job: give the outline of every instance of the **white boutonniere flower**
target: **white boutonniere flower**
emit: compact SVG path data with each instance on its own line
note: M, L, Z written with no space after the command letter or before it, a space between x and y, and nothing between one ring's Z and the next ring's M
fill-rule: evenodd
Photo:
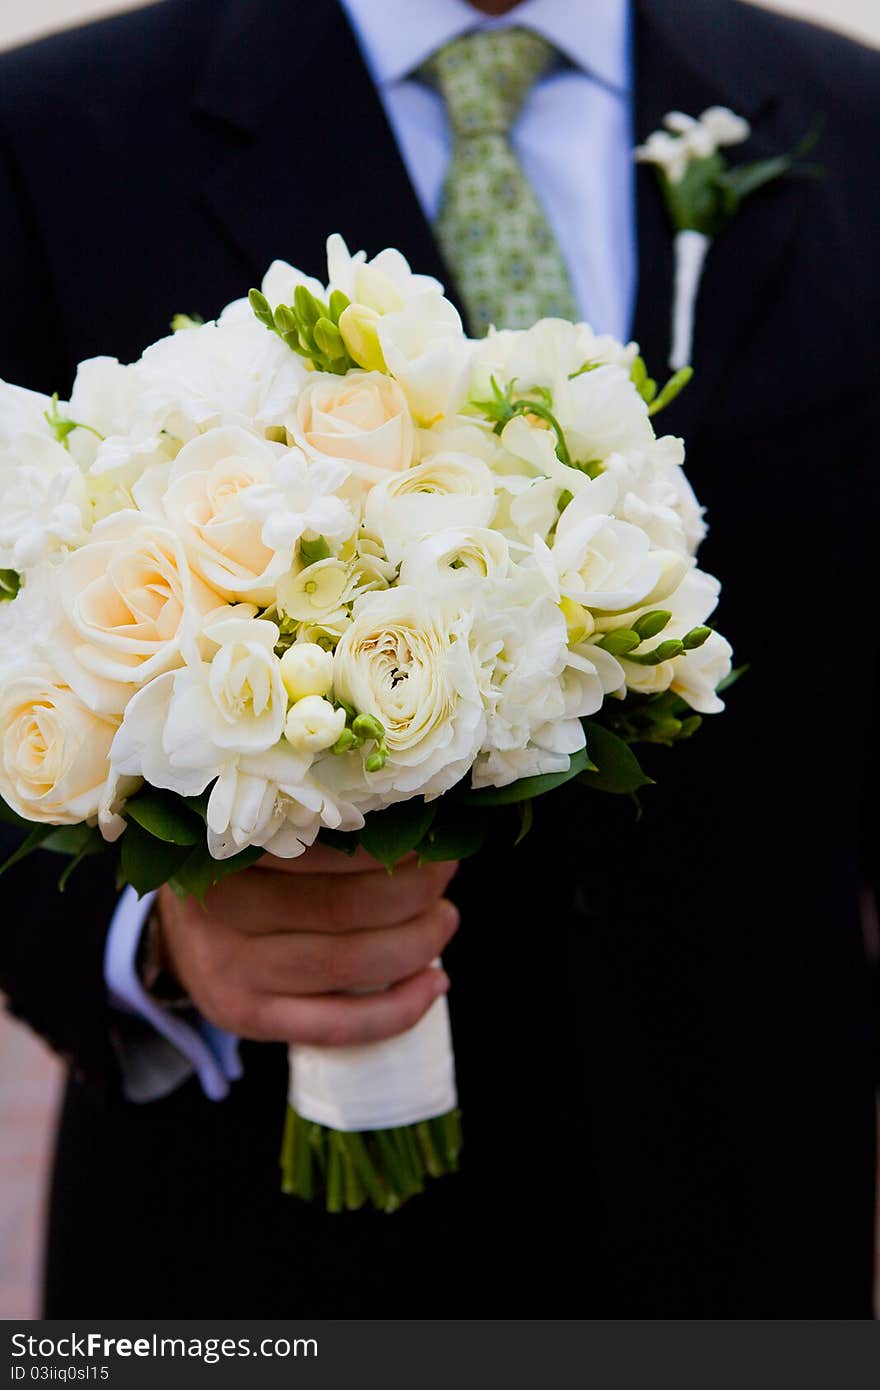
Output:
M708 107L698 119L676 110L664 116L664 128L654 132L633 153L638 162L655 164L669 217L675 232L675 272L669 366L677 372L691 363L695 307L706 256L714 238L732 222L743 200L765 185L793 171L810 174L821 172L817 167L797 162L815 142L819 131L811 132L792 153L730 167L720 149L745 142L752 131L748 122L726 107Z

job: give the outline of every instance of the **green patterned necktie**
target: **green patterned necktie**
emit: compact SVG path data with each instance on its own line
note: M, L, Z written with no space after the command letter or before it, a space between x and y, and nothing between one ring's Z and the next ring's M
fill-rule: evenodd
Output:
M453 148L435 228L444 257L454 274L473 334L482 335L492 323L499 328L524 329L542 317L578 318L569 275L544 212L511 147L509 134L527 94L556 56L552 45L539 35L516 27L465 33L438 50L420 69L421 75L440 91L445 101L453 136Z

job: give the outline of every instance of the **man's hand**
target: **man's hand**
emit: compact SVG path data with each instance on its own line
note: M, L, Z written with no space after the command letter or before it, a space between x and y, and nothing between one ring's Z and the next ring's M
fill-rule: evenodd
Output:
M442 896L458 866L453 863L418 866L414 855L401 863L391 876L360 848L351 859L332 849L315 845L299 859L286 861L267 856L254 868L231 876L208 893L204 909L192 898L182 904L167 887L159 896L163 962L207 1020L245 1039L331 1045L358 1044L396 1036L414 1025L449 985L448 976L430 964L443 950L459 926L457 909ZM348 991L381 991L359 995Z

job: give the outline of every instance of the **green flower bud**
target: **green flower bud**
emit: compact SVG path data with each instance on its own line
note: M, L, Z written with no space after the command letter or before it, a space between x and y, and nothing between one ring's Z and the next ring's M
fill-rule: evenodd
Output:
M640 644L641 638L635 630L627 628L620 628L607 633L600 641L598 645L616 657L625 656L636 648Z
M386 732L380 721L370 714L360 714L352 722L352 729L356 737L366 740L372 739L378 742L383 741Z
M667 625L671 618L671 613L664 610L657 610L643 614L633 625L633 629L643 641L648 640L659 634Z
M712 629L707 626L697 626L689 631L683 638L682 642L684 649L688 651L696 649L703 645L711 633Z
M387 751L383 749L378 749L366 758L364 766L366 771L371 773L380 771L384 767L387 760Z
M356 742L355 736L349 728L343 729L330 751L334 754L340 755L346 753L352 749Z

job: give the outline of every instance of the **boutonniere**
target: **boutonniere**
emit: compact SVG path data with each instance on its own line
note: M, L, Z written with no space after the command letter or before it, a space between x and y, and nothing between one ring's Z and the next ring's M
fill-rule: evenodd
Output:
M674 110L664 117L664 129L655 131L633 152L637 161L655 164L669 217L674 229L675 262L671 342L669 364L675 372L691 364L695 306L706 257L714 238L732 222L742 202L762 187L793 171L803 174L819 174L818 167L797 162L815 142L819 132L811 132L793 152L730 167L720 149L744 142L750 135L749 123L726 107L710 107L698 119Z

